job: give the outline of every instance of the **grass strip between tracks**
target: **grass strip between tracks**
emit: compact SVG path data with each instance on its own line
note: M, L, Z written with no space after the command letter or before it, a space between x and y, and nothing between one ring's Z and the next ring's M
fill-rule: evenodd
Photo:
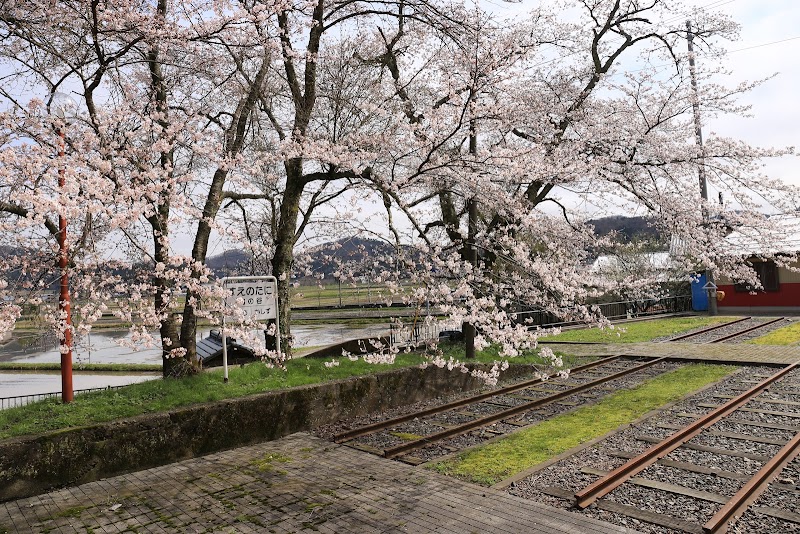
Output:
M515 474L532 467L576 446L601 436L623 425L631 422L647 412L721 379L734 371L736 367L730 366L699 364L690 364L647 381L635 388L614 393L595 404L547 420L533 427L519 431L505 438L484 446L473 449L449 459L431 464L430 468L442 473L483 485L490 486Z
M762 336L744 342L750 344L773 345L780 345L784 346L791 345L800 345L800 322L795 322L787 326L774 330Z
M730 321L733 317L721 316L711 317L677 317L626 323L608 329L586 328L567 330L558 335L541 339L543 342L552 341L622 343L646 342L657 338L684 333L694 329L718 324Z

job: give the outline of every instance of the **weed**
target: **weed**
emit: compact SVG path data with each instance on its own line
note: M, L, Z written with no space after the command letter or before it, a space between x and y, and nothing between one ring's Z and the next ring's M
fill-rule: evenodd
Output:
M390 435L394 436L406 441L414 441L422 438L423 436L411 433L399 432L390 432Z
M55 514L55 517L64 518L80 518L81 514L89 507L86 506L75 506L62 510Z
M309 513L313 513L316 509L320 508L324 508L330 505L330 503L312 502L310 502L306 504L305 511Z
M262 472L275 472L279 474L286 474L286 471L275 469L274 463L287 463L293 460L291 457L283 455L279 453L270 453L258 458L250 461L250 464Z

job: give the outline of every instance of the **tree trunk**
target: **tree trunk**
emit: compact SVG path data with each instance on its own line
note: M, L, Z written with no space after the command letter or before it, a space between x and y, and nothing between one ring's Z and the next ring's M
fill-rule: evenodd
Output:
M162 373L164 377L184 375L185 359L172 357L171 351L180 346L176 322L166 295L171 285L170 279L162 275L156 275L153 280L155 289L154 298L154 311L161 316L159 332L162 345ZM166 222L169 214L170 206L168 198L163 198L158 208L159 212L148 219L152 228L154 247L154 262L169 265L169 248L165 246L168 229Z
M211 222L216 216L222 201L223 188L228 172L218 168L213 177L211 188L207 197L203 212L203 217L199 222L192 253L192 260L201 265L205 264L211 232ZM200 300L202 295L190 288L187 290L181 327L181 346L186 349L186 360L192 363L197 361L196 343L197 323L197 316L195 312L195 306L190 302ZM192 278L197 279L202 275L201 271L193 268Z
M281 349L287 356L291 357L291 334L290 323L291 319L290 296L291 274L294 260L293 251L297 236L296 231L299 213L300 202L305 185L302 178L302 164L300 160L291 160L285 164L287 176L287 183L280 207L280 216L275 241L276 245L272 263L272 271L278 282L279 325L281 334Z

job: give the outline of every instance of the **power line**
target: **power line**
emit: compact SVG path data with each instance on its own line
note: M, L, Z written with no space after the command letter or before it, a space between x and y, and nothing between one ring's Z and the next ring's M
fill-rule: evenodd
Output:
M800 39L800 36L795 36L793 37L787 38L751 46L711 55L710 57L722 57L739 52L750 50L773 45L780 44L786 42ZM648 67L621 72L608 75L610 77L639 72L650 69L650 68L655 69L655 73L662 72L665 68L674 66L674 64L666 63L665 64L655 65ZM698 56L702 56L699 53Z
M721 55L728 55L734 53L753 49L782 43L795 40L800 39L800 36L796 36L787 38L770 42L764 43L743 48L735 50L729 51Z

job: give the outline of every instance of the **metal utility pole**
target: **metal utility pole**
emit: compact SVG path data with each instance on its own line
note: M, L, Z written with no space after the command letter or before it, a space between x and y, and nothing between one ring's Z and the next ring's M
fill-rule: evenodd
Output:
M699 100L699 95L696 77L695 59L693 45L694 36L692 30L691 21L686 21L687 32L688 54L691 85L694 97L692 104L695 129L695 137L696 145L701 149L701 161L698 170L700 190L702 199L705 205L708 200L708 190L704 164L703 147ZM708 291L708 307L709 315L717 315L717 304L715 291ZM707 268L705 271L706 280L707 284L713 285L713 271ZM704 205L703 207L703 219L707 222L708 218L708 214Z
M68 260L67 221L64 213L59 213L59 230L57 238L59 247L58 266L60 273L59 313L64 319L64 326L63 337L60 341L62 392L62 403L69 403L73 401L74 394L73 385L72 354L73 343L69 283L68 268ZM70 120L75 118L78 104L67 94L56 92L50 102L50 114L58 120L57 132L58 136L58 179L59 191L63 192L65 188L65 147L66 143L65 130Z
M472 196L467 200L468 222L468 236L466 250L467 259L473 266L473 268L477 268L478 264L477 258L478 258L476 245L475 241L477 233L477 221L478 217L477 202L476 196ZM475 338L476 330L474 325L470 323L463 323L462 330L465 341L465 358L470 359L475 359ZM474 120L470 122L469 153L474 156L477 152L477 135L475 122Z
M60 271L60 285L59 308L61 316L65 317L63 337L60 344L61 350L62 403L69 403L73 401L73 395L72 348L73 344L72 333L68 267L67 221L63 214L59 214L59 232L58 236L59 252L58 264ZM63 127L59 129L59 162L63 162L65 154L65 133ZM59 190L63 191L65 187L65 170L62 164L58 169L59 180L58 178Z

